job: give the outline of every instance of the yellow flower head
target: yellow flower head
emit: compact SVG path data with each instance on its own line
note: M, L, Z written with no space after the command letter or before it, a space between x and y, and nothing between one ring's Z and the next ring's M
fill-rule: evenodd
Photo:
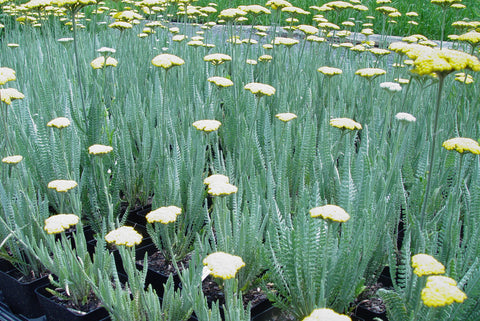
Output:
M274 95L276 91L274 87L267 84L252 82L253 83L249 83L244 86L244 89L249 91L259 97L264 96L262 95L270 96Z
M229 179L227 176L220 174L214 174L204 179L203 183L206 185L215 184L225 184L229 183Z
M23 156L19 155L15 155L11 156L3 157L2 162L8 164L13 164L11 165L17 164L23 160Z
M15 70L12 69L7 67L0 67L0 85L4 85L7 82L16 80Z
M214 196L218 196L229 195L237 192L238 191L237 187L229 183L229 179L227 176L219 174L214 174L204 179L204 184L208 186L208 191L207 189L208 194Z
M284 122L289 122L289 121L294 119L298 116L292 113L279 113L279 114L274 115L280 120Z
M463 1L461 0L432 0L430 1L433 5L434 4L444 7L447 7L452 6L450 5Z
M378 68L362 68L364 69L360 69L355 72L355 75L358 75L362 77L372 79L378 76L386 74L386 71L382 69Z
M221 124L221 122L216 120L197 120L199 121L195 121L192 125L198 130L204 131L207 132L217 131Z
M467 42L474 46L478 45L480 42L480 32L478 32L474 30L473 30L461 35L457 38L457 40Z
M129 226L123 226L121 227L109 232L105 237L105 240L109 243L113 243L117 245L124 245L128 247L132 247L132 246L140 244L142 240L142 235L137 232L133 227Z
M117 66L118 62L115 58L111 57L107 57L106 60L104 56L101 56L92 60L90 64L93 69L102 69L106 66L110 66L115 67Z
M387 15L398 11L397 9L389 6L382 6L378 7L374 10L381 12L383 14L387 14Z
M113 147L99 144L93 144L95 145L91 145L88 149L89 154L96 155L108 154L109 153L112 151L113 151Z
M336 205L325 205L323 206L312 208L309 212L312 218L320 217L324 219L329 219L333 221L340 222L345 222L349 220L350 219L350 215L342 208Z
M153 58L151 62L154 66L159 67L161 67L167 70L174 66L179 66L184 64L185 62L183 59L177 56L170 54L160 54Z
M274 58L270 55L266 54L262 55L257 59L261 62L269 62Z
M213 76L206 79L210 82L218 86L219 87L228 87L233 86L233 82L229 79L224 77L217 76Z
M245 264L241 257L222 252L216 252L209 255L203 260L203 264L210 270L210 274L216 277L224 279L229 279L234 278L239 269L245 266Z
M414 269L413 273L420 277L424 275L441 274L445 273L445 268L443 264L442 264L433 257L429 255L425 254L417 254L411 257L411 265Z
M402 88L400 84L395 82L382 82L380 85L381 88L393 93L396 92L398 92L402 90Z
M78 185L76 181L72 180L54 180L50 182L49 182L47 187L51 189L55 189L58 192L66 192L69 190L74 188Z
M171 223L176 221L177 216L181 214L182 211L180 207L174 206L168 206L166 207L161 207L148 213L146 217L148 223L161 222L159 223L166 224Z
M133 25L131 23L123 21L116 21L108 25L108 27L121 30L128 29L134 28L133 27Z
M321 43L319 42L324 42L327 40L323 37L321 37L314 35L308 35L306 38L307 41L316 42Z
M257 65L258 63L256 60L252 59L247 59L246 62L247 64L252 65Z
M301 8L293 6L288 6L281 9L282 13L283 12L294 14L308 15L311 13Z
M11 104L12 100L21 99L22 99L25 97L23 93L19 92L17 89L11 88L4 88L0 89L0 97L3 102L9 105Z
M299 40L290 38L282 37L275 37L275 38L272 43L275 45L284 45L288 47L292 46L299 43Z
M316 70L323 74L327 76L341 75L343 72L341 69L333 67L323 66L319 68Z
M221 19L234 19L239 17L244 16L248 13L244 11L236 8L229 8L221 11L218 16Z
M266 8L262 6L257 4L252 4L254 5L242 5L237 8L248 13L255 14L253 15L264 14L269 14L272 12Z
M113 17L114 19L122 21L131 21L137 19L143 19L143 16L133 11L129 10L124 10L126 11L121 11L114 14Z
M226 61L231 61L232 59L230 55L219 53L213 53L215 54L210 54L205 56L204 59L204 61L209 62L213 65L218 65L222 64Z
M480 146L478 142L470 138L458 137L444 141L442 145L445 149L450 150L455 150L460 153L471 152L469 153L476 154L476 155L480 154Z
M459 289L455 280L449 277L443 276L429 276L426 283L425 287L421 293L421 298L423 302L426 306L433 307L439 307L451 304L454 302L461 303L467 298L466 294Z
M313 311L310 315L303 319L303 321L351 321L351 318L348 316L336 313L334 310L326 308L320 308L313 310Z
M269 0L268 2L267 0L266 6L270 7L274 10L283 9L281 8L293 6L292 5L290 2L289 2L285 0Z
M341 10L346 9L353 8L353 6L351 3L343 1L333 1L329 2L324 4L324 5L335 10Z
M233 194L237 192L238 188L235 186L231 184L227 183L217 183L215 184L210 184L209 183L207 192L209 195L216 196L223 196Z
M49 127L54 127L60 129L68 127L71 123L69 119L65 117L58 117L48 122L47 125Z
M330 120L330 125L341 129L359 130L363 128L362 127L361 124L349 118L334 118Z
M59 214L48 217L45 221L44 230L49 234L55 234L63 232L68 229L75 225L79 223L79 217L74 214Z
M450 49L439 49L416 45L416 46L413 45L405 51L408 57L414 60L415 69L411 71L420 75L428 75L432 73L437 73L445 75L457 70L466 69L470 69L474 71L480 71L480 62L477 57L471 55L461 51Z
M304 25L302 24L297 26L297 29L303 32L307 35L314 35L318 34L319 30L319 29L310 25Z
M368 51L375 55L380 56L382 56L387 55L391 53L389 50L378 48L372 48L368 49Z
M414 122L416 121L416 117L408 113L402 112L400 112L396 114L395 117L397 120L405 122Z

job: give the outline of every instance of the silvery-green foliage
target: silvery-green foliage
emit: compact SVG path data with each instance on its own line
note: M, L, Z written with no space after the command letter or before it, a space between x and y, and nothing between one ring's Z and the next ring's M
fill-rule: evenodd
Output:
M91 298L93 291L91 283L98 284L99 280L99 276L98 271L103 271L103 277L110 279L112 274L111 268L113 261L113 257L109 251L105 250L105 242L102 238L98 239L95 248L95 252L91 254L86 240L82 223L75 225L75 231L72 231L67 237L66 232L62 232L58 238L54 235L45 235L41 242L35 240L27 237L20 240L28 244L32 255L36 257L48 270L51 276L50 279L53 289L46 289L55 295L72 301L74 305L79 307L87 303Z
M25 187L24 190L17 189L6 191L2 181L0 184L0 235L1 241L0 252L2 257L13 264L22 274L26 276L32 274L38 276L47 269L44 266L31 251L31 243L20 242L26 238L31 238L34 243L41 243L46 231L43 231L43 222L49 215L48 204L48 200L23 184L19 184L17 187Z

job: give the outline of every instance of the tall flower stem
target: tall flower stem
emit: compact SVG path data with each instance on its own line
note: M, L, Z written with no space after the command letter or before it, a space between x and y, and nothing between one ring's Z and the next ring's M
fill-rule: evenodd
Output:
M420 227L422 231L424 227L426 206L428 201L428 199L431 186L431 179L434 163L434 159L436 147L437 133L438 135L437 129L439 114L440 105L441 97L442 92L444 83L445 75L438 73L439 84L435 109L434 122L432 136L432 145L430 150L429 161L429 166L427 176L427 183L420 214Z
M8 105L3 108L3 114L4 114L2 118L3 119L4 135L5 139L5 143L4 147L7 153L7 154L11 152L12 152L12 146L9 137L8 124L7 120L8 114ZM1 92L0 94L1 96Z
M79 84L79 88L82 107L82 110L85 122L85 133L88 133L88 117L86 109L82 79L81 75L80 66L78 55L77 37L76 28L76 20L75 16L77 11L77 9L73 9L71 10L72 20L73 36L75 64L76 64L77 79Z
M320 287L320 298L321 302L319 303L323 306L326 306L327 302L326 301L326 294L325 285L327 277L328 250L330 238L330 229L332 228L332 224L328 221L324 223L326 227L325 246L324 244L322 263L322 271L321 273L322 277Z

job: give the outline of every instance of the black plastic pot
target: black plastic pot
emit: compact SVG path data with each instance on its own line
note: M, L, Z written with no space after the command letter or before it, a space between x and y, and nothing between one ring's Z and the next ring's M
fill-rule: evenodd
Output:
M2 263L3 268L10 267L10 269L0 271L0 290L4 297L4 301L13 313L21 315L27 318L36 318L43 315L43 311L40 307L37 297L34 291L37 287L50 283L46 275L45 276L29 282L22 282L15 276L20 273L10 264L6 264Z
M76 311L69 309L60 303L56 302L53 298L52 294L45 289L52 285L48 284L36 288L35 292L38 298L40 304L45 314L47 321L99 321L104 319L108 317L108 313L106 309L102 307L97 308L87 313Z

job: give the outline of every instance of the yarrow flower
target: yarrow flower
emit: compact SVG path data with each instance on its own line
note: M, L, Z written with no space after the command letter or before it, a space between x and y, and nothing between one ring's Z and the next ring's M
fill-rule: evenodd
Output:
M128 247L132 247L132 246L140 244L142 240L142 235L137 232L133 227L129 226L123 226L121 227L109 232L105 237L105 240L109 243L113 243L117 245L124 245Z
M51 189L55 189L58 192L66 192L71 189L75 188L78 184L76 181L72 180L53 180L48 183L47 187Z
M271 42L275 45L283 45L288 47L299 43L299 40L290 38L282 37L275 37L273 41Z
M362 129L362 128L361 124L349 118L334 118L330 120L330 126L342 129L358 130Z
M12 69L7 67L0 67L0 85L4 85L7 82L16 80L15 70Z
M113 151L113 147L99 144L93 144L95 145L91 145L88 149L89 154L96 155L108 154L109 153L112 151Z
M427 254L417 254L411 257L411 265L414 269L413 273L420 277L425 275L440 274L445 273L445 268L443 264L438 261L433 257Z
M423 302L426 306L433 307L439 307L451 304L454 302L461 303L467 298L466 294L459 289L455 280L449 277L443 276L429 276L426 283L425 287L421 293L421 298Z
M378 76L386 74L386 71L380 68L362 68L364 69L360 69L355 72L355 75L359 75L359 76L367 78L372 79Z
M252 93L259 97L264 96L262 95L271 96L276 93L276 89L272 86L266 84L254 82L245 85L243 89L248 90Z
M15 155L11 156L3 157L2 162L8 164L13 164L11 165L17 164L23 160L23 156L21 155Z
M237 187L229 183L229 179L227 176L219 174L214 174L204 179L204 184L208 186L208 191L207 189L208 194L214 196L218 196L229 195L237 192L238 191Z
M212 76L207 79L209 82L213 83L219 87L228 87L233 86L233 82L229 79L224 77L217 76Z
M93 69L102 69L106 66L110 66L115 67L117 66L118 62L115 58L111 57L104 58L106 57L103 56L93 59L90 64Z
M326 308L318 308L320 309L315 309L311 314L303 319L303 321L351 321L351 318L348 316L336 313L334 310Z
M54 234L61 233L75 225L79 223L79 217L74 214L58 214L49 217L45 220L45 224L44 229L48 234Z
M185 62L183 59L177 56L170 54L160 54L153 58L151 62L154 66L159 67L161 67L167 70L174 66L179 66L184 64Z
M333 67L323 66L319 68L316 70L323 74L327 76L331 76L338 75L342 74L343 72L341 69Z
M410 122L414 122L416 121L416 117L408 113L402 112L400 112L395 115L395 118L400 121Z
M470 138L458 137L444 141L442 145L445 149L450 150L455 150L460 153L471 152L469 153L476 154L476 155L480 154L480 144L476 141Z
M131 23L123 21L116 21L108 25L108 27L121 30L129 29L133 28L133 25Z
M329 219L333 221L340 222L345 222L349 220L350 219L350 215L342 208L336 205L332 205L328 204L330 205L326 205L318 207L312 208L309 212L312 218L320 217L324 219Z
M289 122L289 121L294 119L298 116L292 113L279 113L279 114L274 115L280 120L284 122Z
M111 53L112 54L116 53L116 50L114 48L106 47L102 47L98 49L97 48L97 52L103 54Z
M210 270L210 274L216 277L224 279L229 279L234 278L239 269L245 266L245 264L241 257L233 255L223 252L216 252L209 255L203 260L203 264Z
M261 62L269 62L274 58L270 55L266 54L262 55L257 59Z
M169 206L165 207L161 207L148 213L146 216L147 222L150 223L161 222L159 223L166 224L171 223L176 221L177 216L181 214L182 210L182 209L176 206Z
M54 127L60 129L68 127L71 123L69 119L65 117L58 117L48 122L47 125L49 127Z
M221 122L216 120L197 120L199 121L195 121L192 125L198 130L201 130L207 132L217 131L221 124Z
M268 2L267 0L266 6L268 6L272 8L274 10L282 9L282 8L291 6L293 5L289 2L285 0L269 0Z
M2 101L9 105L11 104L12 100L21 99L22 99L25 97L23 93L19 92L17 89L11 88L3 88L1 89L0 90L0 95L1 101Z
M414 61L415 68L411 71L419 75L428 75L434 73L442 75L446 75L454 71L465 69L469 69L475 71L480 71L480 62L477 57L458 50L433 48L417 44L410 44L399 42L390 43L389 49L394 51L400 54L404 54Z
M401 85L395 82L382 82L381 84L380 82L380 87L387 90L387 91L392 92L398 92L402 90L402 89Z
M232 59L230 55L219 53L216 53L207 55L203 58L205 60L203 61L209 62L213 65L218 65L222 64L226 61L231 61Z

